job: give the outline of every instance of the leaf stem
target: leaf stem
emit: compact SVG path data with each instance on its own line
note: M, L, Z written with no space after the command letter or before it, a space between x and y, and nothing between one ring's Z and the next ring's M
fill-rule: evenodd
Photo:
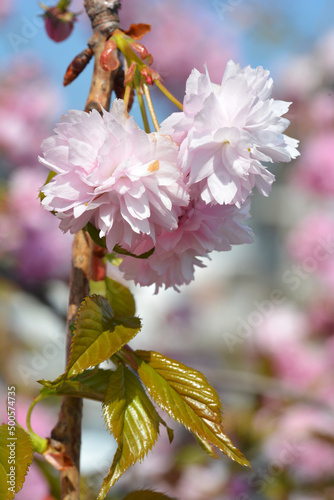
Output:
M45 397L41 394L35 398L31 404L28 411L26 419L26 425L30 435L30 438L32 442L34 450L35 451L41 454L42 454L46 451L48 444L48 443L47 439L41 437L33 431L31 424L31 415L33 410L37 403L43 399Z
M152 120L154 126L156 131L158 132L160 127L157 119L152 101L149 89L147 84L145 84L143 85L144 89L144 92L147 102L149 110Z
M183 107L182 103L171 94L167 89L159 80L155 80L155 83L157 86L166 96L172 102L182 111L183 111Z
M31 404L27 413L26 422L27 428L30 434L36 435L36 433L32 430L31 423L31 415L33 410L37 403L43 399L43 397L41 393L40 395L35 398L34 399Z

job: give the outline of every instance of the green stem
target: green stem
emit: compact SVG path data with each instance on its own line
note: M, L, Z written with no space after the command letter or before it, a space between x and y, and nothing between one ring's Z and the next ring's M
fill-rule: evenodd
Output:
M41 394L40 395L36 397L33 401L30 406L27 414L26 421L27 428L29 432L31 441L33 445L34 451L39 452L37 453L43 454L46 450L47 449L48 443L47 439L41 437L33 431L32 427L31 426L31 417L32 411L37 403L46 397Z
M167 89L159 80L155 80L155 83L160 90L165 94L167 98L171 100L181 111L183 111L183 107L182 103L175 98Z
M159 124L157 119L152 101L147 83L142 86L144 87L144 91L148 106L149 110L152 120L154 126L156 131L159 131Z
M140 108L143 121L144 127L146 133L150 133L150 128L147 115L145 104L142 94L141 95L138 91L137 93L137 95L139 106Z
M30 434L34 434L36 435L31 426L31 417L32 411L38 402L42 400L43 398L42 394L41 394L35 398L34 399L31 404L28 411L26 419L26 422L27 428Z

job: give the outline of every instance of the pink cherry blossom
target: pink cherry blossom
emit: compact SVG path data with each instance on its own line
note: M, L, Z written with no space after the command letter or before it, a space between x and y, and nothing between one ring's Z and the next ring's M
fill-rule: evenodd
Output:
M271 99L273 81L269 77L269 72L260 67L253 69L249 66L243 69L232 61L228 62L221 86L212 83L207 72L205 75L194 69L187 80L183 112L174 113L162 123L161 133L167 134L180 143L179 163L185 174L189 176L189 185L195 185L202 199L207 203L231 204L235 203L241 206L255 186L263 195L268 195L274 177L260 162L287 162L299 155L297 149L298 141L283 134L290 122L281 116L288 111L289 103Z
M310 328L307 315L301 311L297 310L292 304L288 303L274 309L265 316L259 327L254 330L254 334L251 339L256 350L269 357L274 373L291 386L297 388L306 388L321 380L329 367L324 363L323 351L316 345L306 340L310 332Z
M287 246L290 254L298 263L298 267L306 277L318 277L330 290L334 290L334 218L326 211L320 212L310 214L304 218L298 227L294 228L289 237Z
M113 250L115 244L125 245L131 249L138 239L138 235L148 235L154 243L157 235L164 229L170 231L177 228L181 207L187 206L189 198L180 170L176 165L178 150L177 145L168 137L155 133L147 134L138 127L132 118L126 117L124 101L115 100L111 112L104 111L103 116L93 110L90 114L80 111L71 111L61 119L55 130L56 134L45 140L42 145L43 153L40 162L58 174L42 189L45 197L42 203L46 209L56 212L57 217L61 219L60 228L64 231L76 232L84 227L91 221L100 232L100 237L106 237L106 244L109 251Z
M70 235L61 235L57 227L57 220L41 208L38 193L40 186L45 180L45 173L39 169L32 169L28 167L16 168L9 181L7 198L3 200L0 212L0 238L1 256L10 266L14 268L20 278L33 283L50 278L64 279L68 277L70 269L70 262L72 239Z
M2 0L0 3L0 22L3 22L12 12L14 8L15 0Z
M214 250L221 251L229 251L232 245L252 242L250 229L242 224L249 216L249 207L248 203L240 209L233 205L208 205L200 201L191 200L189 204L183 211L179 218L178 228L172 232L164 231L157 237L154 252L149 258L143 261L130 257L125 257L120 267L126 279L132 279L144 287L155 283L157 291L160 286L171 287L177 290L180 285L187 284L194 279L194 267L206 267L200 258L208 257L208 253ZM139 254L150 250L155 244L148 238L140 243L135 249L135 253Z
M305 142L302 151L302 155L298 162L297 167L294 173L294 182L310 191L320 195L333 196L334 192L334 132L328 131L311 137Z
M16 57L0 77L0 149L14 164L21 165L35 164L41 141L52 129L52 125L61 104L60 94L45 76L39 62L33 57L25 59Z
M333 362L334 360L334 339L333 335L334 331L334 305L331 296L327 296L320 299L322 300L313 301L308 308L309 312L309 322L313 331L317 335L325 335L333 339Z
M329 413L327 414L320 409L299 405L295 405L289 409L284 411L284 415L280 419L273 435L269 437L264 446L265 453L270 460L278 464L283 468L288 468L297 478L308 481L324 479L331 477L334 465L334 448L331 442L334 437L333 416ZM330 437L328 441L325 438L317 437L317 435Z
M310 333L307 316L291 304L289 303L274 308L265 315L260 325L254 329L254 334L250 339L257 351L274 357L281 350L284 345L284 352L291 346L300 345L302 340Z
M282 346L277 352L273 354L273 367L276 374L280 379L288 383L290 387L294 387L300 389L306 389L320 384L328 374L328 366L325 364L323 348L312 344L312 343L301 342L298 344L296 343Z
M319 92L308 100L309 112L309 120L312 125L320 129L326 130L334 124L334 119L333 96L328 90L324 90ZM308 141L305 142L308 144Z

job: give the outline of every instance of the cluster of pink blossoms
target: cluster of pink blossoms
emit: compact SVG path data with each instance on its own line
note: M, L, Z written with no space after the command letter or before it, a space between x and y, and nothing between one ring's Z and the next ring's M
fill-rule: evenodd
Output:
M72 111L61 119L55 130L56 134L42 142L43 156L39 161L57 174L42 190L45 196L43 203L45 208L56 213L62 230L74 233L91 223L99 230L100 237L105 237L108 251L112 252L116 243L137 256L155 247L154 253L146 260L125 256L120 268L126 279L133 279L136 283L177 288L181 284L190 282L194 276L194 267L204 265L201 259L214 250L223 251L230 250L232 245L251 242L251 230L243 224L249 216L249 198L254 186L264 195L268 194L274 177L260 162L288 161L297 156L297 141L282 134L290 122L280 116L288 110L289 104L271 99L272 80L268 78L269 72L260 67L243 69L229 61L221 86L211 83L209 76L193 70L187 81L183 112L174 113L162 123L160 132L146 134L126 115L124 102L118 99L114 102L110 113Z

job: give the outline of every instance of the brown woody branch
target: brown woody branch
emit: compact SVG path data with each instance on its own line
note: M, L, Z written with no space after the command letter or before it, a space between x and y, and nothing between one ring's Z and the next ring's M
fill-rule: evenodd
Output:
M115 28L119 27L118 11L121 2L113 0L85 0L85 8L91 20L94 33L88 44L95 56L94 69L91 86L85 108L87 112L96 109L101 113L101 108L109 109L112 91L114 87L115 73L103 70L100 65L100 57L107 39ZM81 435L82 399L65 396L62 401L57 424L53 430L51 438L61 443L64 453L72 461L73 466L61 472L61 500L80 500L80 457ZM87 232L81 231L75 235L73 248L67 326L66 349L66 361L69 360L72 334L71 328L83 299L89 294L89 283L91 275L93 248L93 243Z

